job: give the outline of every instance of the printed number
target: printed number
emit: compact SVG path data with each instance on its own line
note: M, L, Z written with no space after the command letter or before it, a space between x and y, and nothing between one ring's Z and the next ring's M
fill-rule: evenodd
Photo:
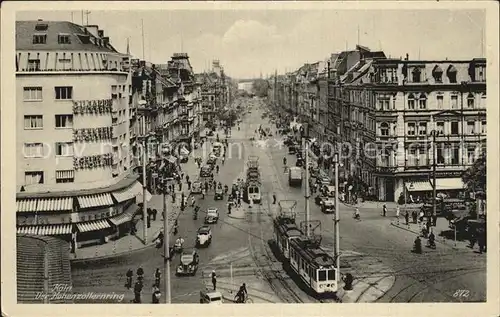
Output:
M456 290L456 291L453 295L453 297L469 297L470 291L468 290Z

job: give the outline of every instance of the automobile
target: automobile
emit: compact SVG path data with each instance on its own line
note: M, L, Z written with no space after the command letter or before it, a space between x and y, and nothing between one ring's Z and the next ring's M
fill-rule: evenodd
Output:
M317 178L316 179L316 183L321 186L324 185L330 185L331 181L329 177L327 175L323 174L319 174Z
M321 205L321 211L324 213L331 213L335 212L335 200L330 197L326 197L328 198L324 199L322 204Z
M206 165L202 167L200 171L200 176L203 177L213 177L213 174L212 167L208 165Z
M288 153L291 154L295 154L296 152L296 146L292 144L292 146L291 144L288 148Z
M323 205L324 201L329 199L330 198L332 197L323 196L325 195L321 194L315 197L315 204L321 206Z
M299 157L296 161L296 166L299 167L303 167L304 165L304 161L300 158L299 160Z
M208 166L209 165L213 165L212 166L216 164L217 158L214 154L211 154L207 161Z
M319 167L316 166L316 167L313 166L309 168L310 176L314 178L317 178L320 173L320 171Z
M202 183L199 181L194 181L191 186L191 194L201 194L202 192Z
M217 223L219 218L219 212L217 208L213 207L209 207L207 210L205 220L205 224L208 224Z
M212 236L211 228L208 226L203 226L198 229L197 234L196 243L196 247L205 247L211 244Z
M222 295L219 291L215 291L206 289L201 291L200 292L200 304L223 304L223 299Z
M184 250L181 255L180 258L180 263L177 268L176 273L177 276L187 275L191 275L193 276L195 275L198 268L199 260L199 256L196 250L194 249L190 249L188 250Z
M214 200L223 200L223 197L224 193L223 188L218 187L215 189Z
M323 194L324 195L330 197L334 197L335 195L335 186L327 185L323 185L325 186L321 187L321 191Z

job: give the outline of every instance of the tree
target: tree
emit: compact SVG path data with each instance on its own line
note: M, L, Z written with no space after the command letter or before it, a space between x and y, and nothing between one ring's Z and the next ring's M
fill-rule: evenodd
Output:
M259 97L267 97L268 91L269 86L267 80L261 79L257 79L253 81L253 85L252 89L254 94Z
M462 178L463 181L471 192L480 192L478 191L486 192L486 155L483 155L474 162L474 164L463 173Z

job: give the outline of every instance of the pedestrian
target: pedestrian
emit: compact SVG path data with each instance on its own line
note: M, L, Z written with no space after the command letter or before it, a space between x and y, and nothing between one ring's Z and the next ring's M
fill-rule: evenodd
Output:
M231 214L232 206L232 202L228 202L228 214Z
M185 176L186 180L186 183L189 183L190 182L190 178L189 175L187 175Z
M213 284L213 289L215 292L216 288L216 274L215 270L212 270L211 276L212 286Z
M437 223L437 216L435 213L432 217L433 221L433 226L436 227Z
M179 191L182 191L182 182L179 181L178 186L179 184Z
M130 269L129 269L126 274L126 282L125 286L128 290L129 289L133 286L132 285L133 271Z
M383 206L383 217L386 217L387 209L387 207L385 203Z
M423 221L424 216L424 212L422 211L420 211L419 218L419 222L422 223Z
M159 287L155 286L153 287L152 296L152 303L155 304L159 304L159 300L161 296L161 291L160 293Z
M157 267L154 275L155 281L154 287L155 286L159 288L160 287L161 273L160 269L158 268Z
M134 286L134 303L141 303L141 294L143 287L142 281L137 280Z
M479 248L479 253L481 254L486 251L486 235L484 231L482 230L478 232L477 237L477 241Z
M191 190L191 185L192 185L191 181L189 181L187 182L188 190Z
M400 222L399 216L400 218L400 208L398 205L396 208L396 214L397 222L398 226Z
M158 213L157 209L153 209L153 221L156 221L157 217L157 213Z
M205 190L208 191L209 186L208 181L205 181Z
M150 228L151 226L151 215L147 215L147 228Z
M172 198L172 203L175 203L176 199L176 195L175 192L172 192L171 196Z
M143 279L144 271L142 267L139 267L136 272L138 281L142 281Z
M405 212L405 223L407 227L409 224L409 214L407 209Z
M469 227L469 240L470 244L469 246L472 250L477 242L476 233L474 229Z
M185 206L185 195L183 191L181 194L181 208L184 208Z
M202 199L205 199L205 189L202 189Z
M219 171L219 167L220 166L216 165L216 172L218 175Z
M225 161L225 151L224 154L221 160L222 161L222 165L224 165Z
M273 193L273 204L276 204L276 193Z

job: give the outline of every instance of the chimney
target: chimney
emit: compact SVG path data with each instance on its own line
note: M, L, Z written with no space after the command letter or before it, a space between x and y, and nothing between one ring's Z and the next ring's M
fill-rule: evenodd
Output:
M410 54L406 53L406 57L405 60L409 60L409 55Z
M98 36L101 38L105 37L104 36L104 31L102 30L98 30Z

